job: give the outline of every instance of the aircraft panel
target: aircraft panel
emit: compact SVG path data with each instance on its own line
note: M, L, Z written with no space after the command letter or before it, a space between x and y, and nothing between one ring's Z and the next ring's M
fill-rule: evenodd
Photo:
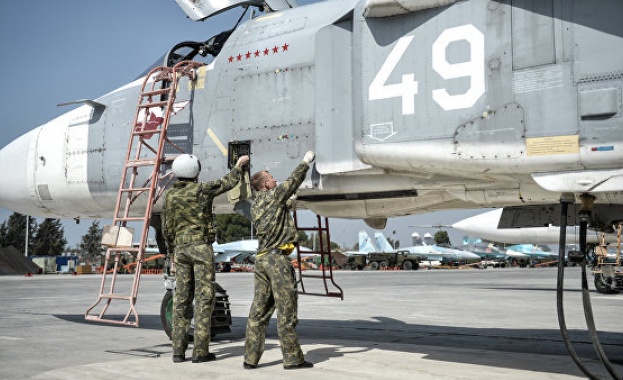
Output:
M66 179L68 183L83 183L87 182L87 153L86 149L88 138L88 129L89 125L85 123L80 123L82 124L70 126L67 130L65 153L65 162L67 175ZM89 158L97 160L98 155L101 162L101 154L94 154ZM99 181L103 183L103 178L100 176Z
M597 3L577 0L573 4L573 29L575 66L574 71L576 81L597 80L613 76L619 79L623 76L621 65L623 58L623 31L621 25L621 16L623 12L623 3L619 0L602 0ZM600 12L594 11L598 3Z
M587 169L609 167L616 168L621 166L615 163L623 158L623 143L620 138L623 134L622 107L622 94L623 80L605 80L600 82L578 83L580 131L586 143L582 145L581 156L584 165Z
M352 19L348 19L336 25L330 25L319 30L315 38L316 74L315 92L316 96L315 112L316 128L316 147L317 159L315 167L318 172L322 174L335 173L361 169L370 167L360 162L356 155L355 148L355 141L360 139L355 134L353 118L352 91L353 76L352 47Z
M524 151L523 137L525 133L523 121L524 117L524 111L518 104L512 103L488 112L486 117L481 117L458 128L456 138L458 156L464 159L481 160L515 160L521 157Z
M296 67L278 67L270 71L258 73L251 73L237 77L232 85L235 95L233 109L235 116L232 127L234 131L260 127L274 130L274 139L282 134L279 129L284 126L293 126L313 123L314 117L313 111L315 70L313 66L304 65ZM244 112L251 109L256 112Z
M512 0L512 25L513 69L520 69L547 64L555 64L553 4L553 0Z
M574 96L574 85L572 81L572 66L568 63L563 62L553 65L547 65L514 71L512 86L516 101L526 110L524 120L526 132L526 137L535 137L578 134L577 111L577 96ZM560 112L551 112L552 109L560 109Z
M485 77L485 62L488 58L485 45L495 45L495 35L487 36L491 41L485 39L487 13L477 7L455 4L442 11L438 8L385 19L354 19L361 34L361 40L355 46L355 53L360 55L362 70L359 83L362 108L362 131L364 144L374 144L451 137L459 125L480 115L484 109Z

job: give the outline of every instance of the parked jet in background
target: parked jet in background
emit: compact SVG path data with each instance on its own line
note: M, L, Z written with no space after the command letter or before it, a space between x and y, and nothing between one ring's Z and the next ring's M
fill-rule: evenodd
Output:
M237 266L244 264L253 264L255 261L255 256L257 252L258 240L254 239L244 240L220 244L217 242L213 243L214 259L217 269L224 272L228 272Z
M481 261L481 257L471 252L461 250L449 247L444 247L436 244L433 238L430 234L426 233L423 241L417 233L412 234L413 246L407 247L401 247L394 249L381 232L376 232L375 237L376 245L384 252L407 251L423 256L423 261L432 262L438 265L444 263L473 263Z
M381 252L381 249L376 245L374 241L365 231L361 230L358 235L358 251L347 251L343 254L347 256L360 254L364 255L371 252Z
M532 266L538 263L544 263L546 262L553 263L558 261L558 253L544 250L545 248L532 244L519 244L515 245L509 246L508 245L506 253L509 257L513 258L517 258L519 254L523 255L525 260L528 265Z
M507 255L503 249L492 243L484 242L479 238L472 238L464 237L463 244L459 248L479 255L487 266L500 267L505 267L507 264Z
M487 240L501 243L514 244L526 243L535 244L559 244L560 228L551 224L546 227L499 228L500 218L502 217L503 209L496 209L464 219L452 224L452 228L459 230L471 236L478 237ZM567 243L579 242L579 228L576 226L569 226L566 231L567 235ZM587 237L587 243L598 243L600 240L600 234L594 230L589 230ZM605 234L605 242L616 242L616 235L612 234Z

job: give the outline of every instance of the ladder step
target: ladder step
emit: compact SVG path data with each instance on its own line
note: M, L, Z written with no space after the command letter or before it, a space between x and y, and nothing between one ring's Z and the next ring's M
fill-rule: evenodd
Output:
M157 128L158 129L146 130L141 130L139 131L133 130L131 134L132 134L132 136L152 135L156 134L160 134L162 131L161 129Z
M101 294L100 297L106 299L115 299L130 300L131 298L130 296L126 295L119 294L115 293L109 293L107 294Z
M144 221L145 218L143 217L121 217L117 218L114 218L115 221Z
M311 274L307 274L303 273L302 272L301 277L310 278L315 278L328 279L332 278L329 276L317 275Z
M134 167L153 166L157 163L157 159L152 159L148 160L143 160L127 161L125 165L125 166L130 168Z
M322 296L326 297L327 296L332 297L336 297L343 298L342 294L340 293L331 292L327 293L312 293L308 292L298 291L299 294L314 296Z
M142 192L148 191L151 189L147 187L143 187L145 188L132 188L120 189L120 192L125 193Z
M92 315L86 315L84 320L87 320L106 323L122 325L129 326L133 326L138 327L138 323L137 321L131 322L133 321L124 321L111 319L107 318L103 318L98 316Z
M167 88L156 90L143 92L141 95L143 97L147 97L157 95L164 95L169 93L170 91L170 87L167 87Z
M168 101L162 101L158 102L151 102L137 105L139 109L144 108L162 107L166 107L168 103Z
M111 247L108 249L110 252L127 253L136 253L138 252L138 248L128 247Z

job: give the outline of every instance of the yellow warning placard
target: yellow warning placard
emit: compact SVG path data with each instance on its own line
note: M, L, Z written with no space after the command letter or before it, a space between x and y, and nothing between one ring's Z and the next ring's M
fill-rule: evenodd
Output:
M202 66L198 68L197 72L197 76L194 81L189 81L188 84L188 90L190 91L199 89L203 89L205 87L206 71L206 66Z
M532 138L526 138L526 146L527 150L526 152L528 156L537 156L561 154L570 154L579 153L579 135L569 135L567 136L556 136Z

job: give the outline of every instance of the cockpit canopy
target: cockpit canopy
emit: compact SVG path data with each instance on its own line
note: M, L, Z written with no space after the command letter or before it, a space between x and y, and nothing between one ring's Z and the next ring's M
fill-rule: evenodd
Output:
M177 3L192 21L200 21L233 8L254 6L260 8L267 7L269 11L277 11L292 8L297 6L296 0L176 0Z

